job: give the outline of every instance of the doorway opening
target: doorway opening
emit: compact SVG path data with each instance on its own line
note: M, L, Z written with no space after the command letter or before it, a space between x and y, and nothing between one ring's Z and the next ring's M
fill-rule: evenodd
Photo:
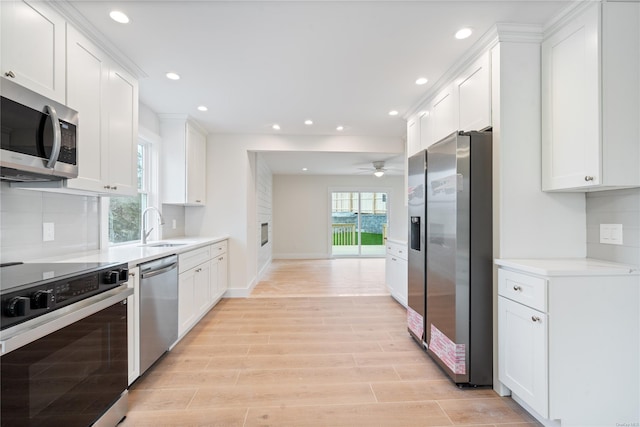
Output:
M331 252L332 257L352 257L357 256L368 257L385 257L385 241L387 236L388 222L388 192L356 191L331 191L331 228L330 232Z

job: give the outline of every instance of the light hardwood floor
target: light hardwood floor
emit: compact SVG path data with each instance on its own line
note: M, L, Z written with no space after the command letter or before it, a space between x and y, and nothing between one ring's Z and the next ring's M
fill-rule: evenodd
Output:
M122 426L376 426L384 427L439 426L472 426L531 427L539 425L509 398L500 398L490 389L459 390L411 339L406 330L406 310L390 297L384 286L384 259L338 259L308 261L274 261L264 279L256 287L250 298L223 300L170 352L133 385L130 391L130 410Z

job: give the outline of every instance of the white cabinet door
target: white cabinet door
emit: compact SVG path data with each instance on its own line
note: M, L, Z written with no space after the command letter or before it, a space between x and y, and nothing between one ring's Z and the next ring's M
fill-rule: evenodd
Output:
M420 133L420 121L419 117L414 117L409 119L407 123L407 156L409 157L415 154L421 150Z
M60 103L65 104L65 33L66 23L64 19L42 2L29 3L14 1L1 1L1 77L10 78L19 84Z
M225 293L228 288L228 265L227 254L223 254L218 256L217 261L217 290L220 297Z
M457 130L458 121L456 111L456 105L453 89L453 84L451 84L437 96L434 99L430 112L432 126L433 138L434 142L439 141L453 132Z
M195 297L196 275L195 268L182 272L179 276L178 301L178 317L179 321L178 336L180 337L187 332L196 320L195 301Z
M186 203L196 205L205 205L206 183L206 136L195 128L191 123L187 123L186 133L186 157L187 161L186 168Z
M139 267L129 269L129 278L128 287L134 288L134 294L127 299L128 349L128 384L130 385L138 378L140 369L139 367L140 341L139 314L139 297L140 293L139 286Z
M420 117L420 139L421 149L425 150L426 149L435 142L433 135L433 128L431 112L426 109Z
M489 52L487 52L468 69L462 75L456 82L458 98L458 129L462 131L478 131L491 126L491 95L490 84L491 86L490 59Z
M502 383L509 388L543 417L548 418L549 399L548 368L548 334L547 315L500 296L498 300L498 308L499 378Z
M137 195L137 144L138 122L138 83L134 78L123 71L113 67L109 72L108 85L108 106L107 110L108 120L107 126L109 145L108 163L109 171L109 191L116 195Z
M74 29L69 26L68 31L67 56L67 73L68 77L67 92L67 105L81 113L81 124L78 128L78 178L66 181L68 188L98 192L104 192L108 181L108 142L106 132L106 115L103 107L106 103L105 96L107 92L108 66L103 53Z
M195 206L201 206L205 205L206 183L206 133L185 116L177 117L173 115L168 115L161 118L162 154L160 160L162 164L161 176L162 182L162 203Z
M201 264L195 268L194 293L194 301L195 305L194 310L197 317L198 317L206 312L210 305L210 285L211 265L211 261Z
M600 4L595 2L590 8L543 42L542 47L542 122L543 190L549 190L593 186L601 183L600 153L600 91L599 34Z

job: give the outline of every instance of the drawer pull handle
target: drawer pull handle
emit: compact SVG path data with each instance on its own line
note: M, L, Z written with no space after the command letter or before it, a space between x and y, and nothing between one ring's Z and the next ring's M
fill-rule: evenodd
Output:
M131 277L135 277L135 272L130 272L129 275Z
M532 316L531 318L533 322L539 322L541 321L540 317L536 316Z
M199 268L195 270L195 272L199 272L203 270L200 268Z
M586 182L589 182L594 180L594 177L592 176L585 176L585 178L584 178Z
M522 291L522 287L517 285L514 285L513 288L514 292L515 291L521 292Z
M5 73L5 75L6 77L15 78L16 76L14 72L13 71L9 71Z

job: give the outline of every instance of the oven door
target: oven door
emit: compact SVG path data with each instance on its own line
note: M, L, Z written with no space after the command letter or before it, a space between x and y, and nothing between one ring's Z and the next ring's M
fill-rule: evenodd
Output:
M103 304L112 304L96 312L2 355L0 360L1 406L1 426L88 426L98 420L109 407L117 401L126 389L128 377L127 334L127 314L126 299L113 303L113 296L110 300L103 300ZM11 339L2 343L6 350L11 348ZM125 299L128 293L121 293Z

